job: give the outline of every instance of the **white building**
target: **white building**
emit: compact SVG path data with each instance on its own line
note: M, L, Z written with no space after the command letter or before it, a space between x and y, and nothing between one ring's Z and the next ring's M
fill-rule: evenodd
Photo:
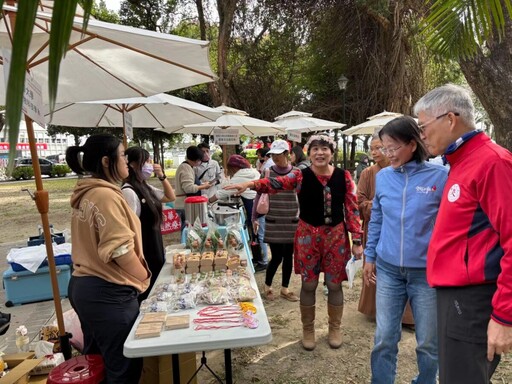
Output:
M49 136L46 129L33 122L36 144L39 157L45 157L50 155L65 154L67 147L74 145L74 138L72 135L58 134L54 137ZM27 130L24 119L20 123L20 128L16 147L18 152L17 157L30 157L29 142ZM0 166L6 166L9 149L8 134L7 128L5 126L0 133Z

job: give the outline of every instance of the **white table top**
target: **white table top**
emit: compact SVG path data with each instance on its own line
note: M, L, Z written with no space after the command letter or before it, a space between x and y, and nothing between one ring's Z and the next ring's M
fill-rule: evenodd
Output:
M180 311L174 314L179 315L190 314L190 326L186 329L163 331L159 337L142 339L134 339L134 333L143 314L140 314L131 330L129 335L124 344L124 355L129 358L138 357L167 355L180 353L244 347L266 344L272 340L271 330L260 294L254 277L251 272L251 286L257 291L257 296L253 303L258 311L255 316L259 322L258 328L254 329L239 327L226 329L194 330L193 318L198 318L197 312L206 305L201 305L194 309ZM166 263L162 269L155 284L164 283L170 280L172 265Z

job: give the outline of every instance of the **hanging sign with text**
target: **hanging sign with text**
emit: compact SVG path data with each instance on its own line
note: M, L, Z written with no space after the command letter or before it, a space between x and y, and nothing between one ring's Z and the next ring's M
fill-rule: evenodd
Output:
M287 138L289 141L296 142L300 143L302 139L301 138L301 133L297 131L291 131L291 130L286 132L287 134Z
M223 129L217 128L213 130L214 141L216 145L236 145L240 144L239 130L236 128L231 128Z
M123 112L124 124L125 132L127 139L133 139L133 132L132 117L130 113L126 111Z
M45 119L43 113L42 90L41 85L27 72L25 80L25 86L23 96L22 112L42 127L45 127ZM8 84L8 80L11 60L11 51L3 48L2 53L5 84Z

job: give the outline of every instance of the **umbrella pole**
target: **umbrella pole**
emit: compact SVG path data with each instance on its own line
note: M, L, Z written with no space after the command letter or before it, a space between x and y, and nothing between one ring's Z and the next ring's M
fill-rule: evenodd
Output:
M223 165L224 175L227 176L227 156L226 145L222 145L221 147L222 149Z
M42 224L51 282L57 322L59 330L59 338L62 352L66 360L71 359L71 353L70 340L71 334L66 333L63 318L63 314L56 270L56 266L54 256L48 215L49 207L49 198L48 191L44 190L43 186L40 166L37 152L32 119L25 115L25 119L27 130L36 186L36 191L33 198L41 217Z

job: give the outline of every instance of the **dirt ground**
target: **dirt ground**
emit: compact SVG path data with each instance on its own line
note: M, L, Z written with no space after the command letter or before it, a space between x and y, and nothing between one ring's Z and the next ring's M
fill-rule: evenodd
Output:
M375 324L357 311L361 280L359 276L354 287L350 290L344 282L345 308L342 325L343 337L343 346L336 351L329 347L326 340L327 324L326 297L322 293L320 286L317 292L317 348L311 352L305 351L300 344L301 327L298 303L292 303L280 298L265 304L268 317L272 330L273 340L269 344L256 347L239 349L234 350L232 356L234 381L238 383L327 384L331 383L354 384L368 383L370 379L370 353L373 342ZM0 214L2 218L0 230L0 244L23 240L29 236L37 234L37 227L40 222L34 203L25 192L20 192L20 185L15 183L0 183ZM404 329L401 340L396 383L410 383L416 372L414 332ZM46 183L50 192L50 221L58 230L69 228L70 217L69 198L71 190L52 190L51 183ZM493 383L512 384L512 357L505 355L493 379ZM207 353L208 365L222 377L224 357L221 350ZM199 383L214 383L215 379L204 368L199 375ZM291 289L298 294L300 285L299 276L292 276ZM281 274L279 270L274 280L274 292L279 290ZM256 279L260 287L263 287L264 273L256 273ZM176 237L166 236L166 243L176 241Z

